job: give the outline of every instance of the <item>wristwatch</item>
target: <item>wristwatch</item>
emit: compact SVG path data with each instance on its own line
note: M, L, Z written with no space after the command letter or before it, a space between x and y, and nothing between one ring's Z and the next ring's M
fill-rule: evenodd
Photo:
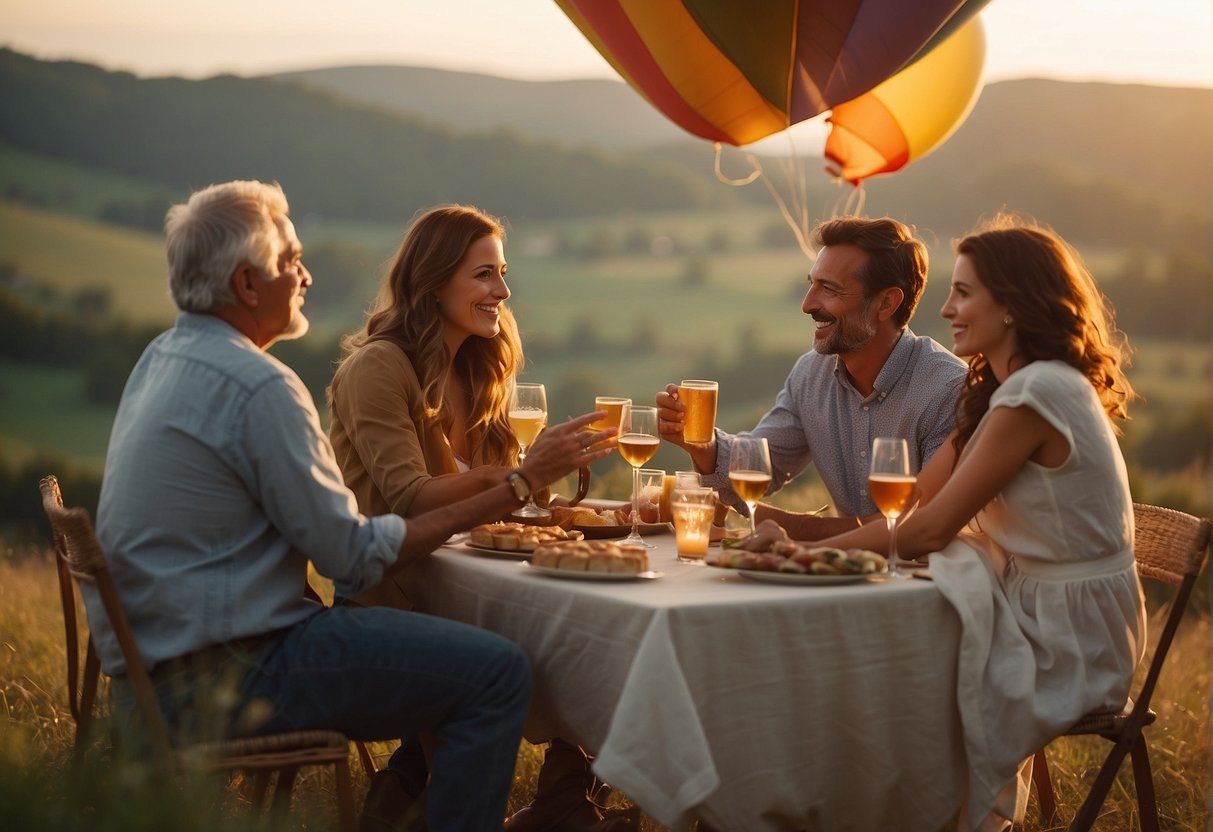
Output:
M515 469L507 475L506 481L510 486L513 491L515 497L520 505L527 503L531 496L532 490L530 485L525 476L521 474L519 470Z

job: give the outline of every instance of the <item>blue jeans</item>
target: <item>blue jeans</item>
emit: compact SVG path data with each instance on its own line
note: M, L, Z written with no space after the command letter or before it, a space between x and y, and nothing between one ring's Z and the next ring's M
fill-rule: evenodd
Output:
M390 740L433 731L437 741L428 798L427 825L434 832L500 830L531 693L531 671L522 649L501 636L456 622L391 608L328 608L289 629L277 647L262 656L244 678L240 700L267 699L273 704L273 715L258 733L317 728L333 728L359 740Z
M200 730L198 704L225 700L217 694L225 679L238 680L239 694L220 709L227 734L260 734L309 729L333 729L359 740L393 740L433 731L437 742L427 803L427 826L435 832L481 832L501 829L532 686L530 665L521 649L501 636L460 623L394 609L336 607L323 610L284 631L281 637L250 653L216 646L195 657L159 665L152 677L166 718L178 738ZM116 678L112 688L117 712L129 712L134 705L124 678ZM251 731L248 718L260 715Z

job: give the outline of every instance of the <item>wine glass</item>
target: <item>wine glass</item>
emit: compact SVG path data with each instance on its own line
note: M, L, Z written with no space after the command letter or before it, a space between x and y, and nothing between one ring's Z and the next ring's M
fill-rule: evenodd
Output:
M514 384L509 412L509 420L511 428L519 444L519 461L525 460L527 450L534 442L540 431L546 426L547 416L546 390L543 384L519 382ZM535 504L533 494L524 506L515 512L513 516L525 518L547 518L551 516L550 511Z
M909 577L900 571L897 566L897 556L896 535L898 522L911 506L917 477L910 473L908 448L906 439L879 437L874 440L869 478L869 493L872 500L884 516L890 533L890 541L886 571L889 577L900 578Z
M729 464L729 479L732 489L749 508L749 520L751 535L755 530L755 513L756 505L771 483L772 473L768 442L765 437L740 436L732 438Z
M660 443L657 427L657 408L653 406L636 406L629 403L623 406L618 439L618 449L621 455L633 467L632 510L632 529L630 534L620 542L654 548L643 540L638 532L640 487L640 469L657 453Z

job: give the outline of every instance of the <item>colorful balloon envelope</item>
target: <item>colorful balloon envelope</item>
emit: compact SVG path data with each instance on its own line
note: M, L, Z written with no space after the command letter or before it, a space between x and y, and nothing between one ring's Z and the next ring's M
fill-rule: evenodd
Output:
M743 146L862 96L903 69L910 69L974 16L987 0L716 0L556 0L560 7L619 74L659 110L689 133L714 141ZM980 60L975 73L968 67L976 86L980 77Z

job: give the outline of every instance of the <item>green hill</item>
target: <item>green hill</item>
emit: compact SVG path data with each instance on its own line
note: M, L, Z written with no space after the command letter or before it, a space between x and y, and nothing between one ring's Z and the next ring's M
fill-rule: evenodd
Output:
M39 290L47 286L68 297L91 291L101 291L106 310L135 323L168 323L173 319L175 309L167 293L163 238L159 235L116 227L85 218L60 215L0 201L0 250L11 271L10 282L19 289Z
M279 81L221 76L200 81L171 78L144 79L75 62L42 62L6 49L0 51L0 141L25 150L162 186L179 195L210 182L240 177L284 182L297 215L404 221L420 207L447 201L471 202L507 216L549 217L587 215L637 209L682 209L718 200L709 183L674 168L658 166L642 158L560 146L504 131L474 134L435 125L418 117L391 113Z

